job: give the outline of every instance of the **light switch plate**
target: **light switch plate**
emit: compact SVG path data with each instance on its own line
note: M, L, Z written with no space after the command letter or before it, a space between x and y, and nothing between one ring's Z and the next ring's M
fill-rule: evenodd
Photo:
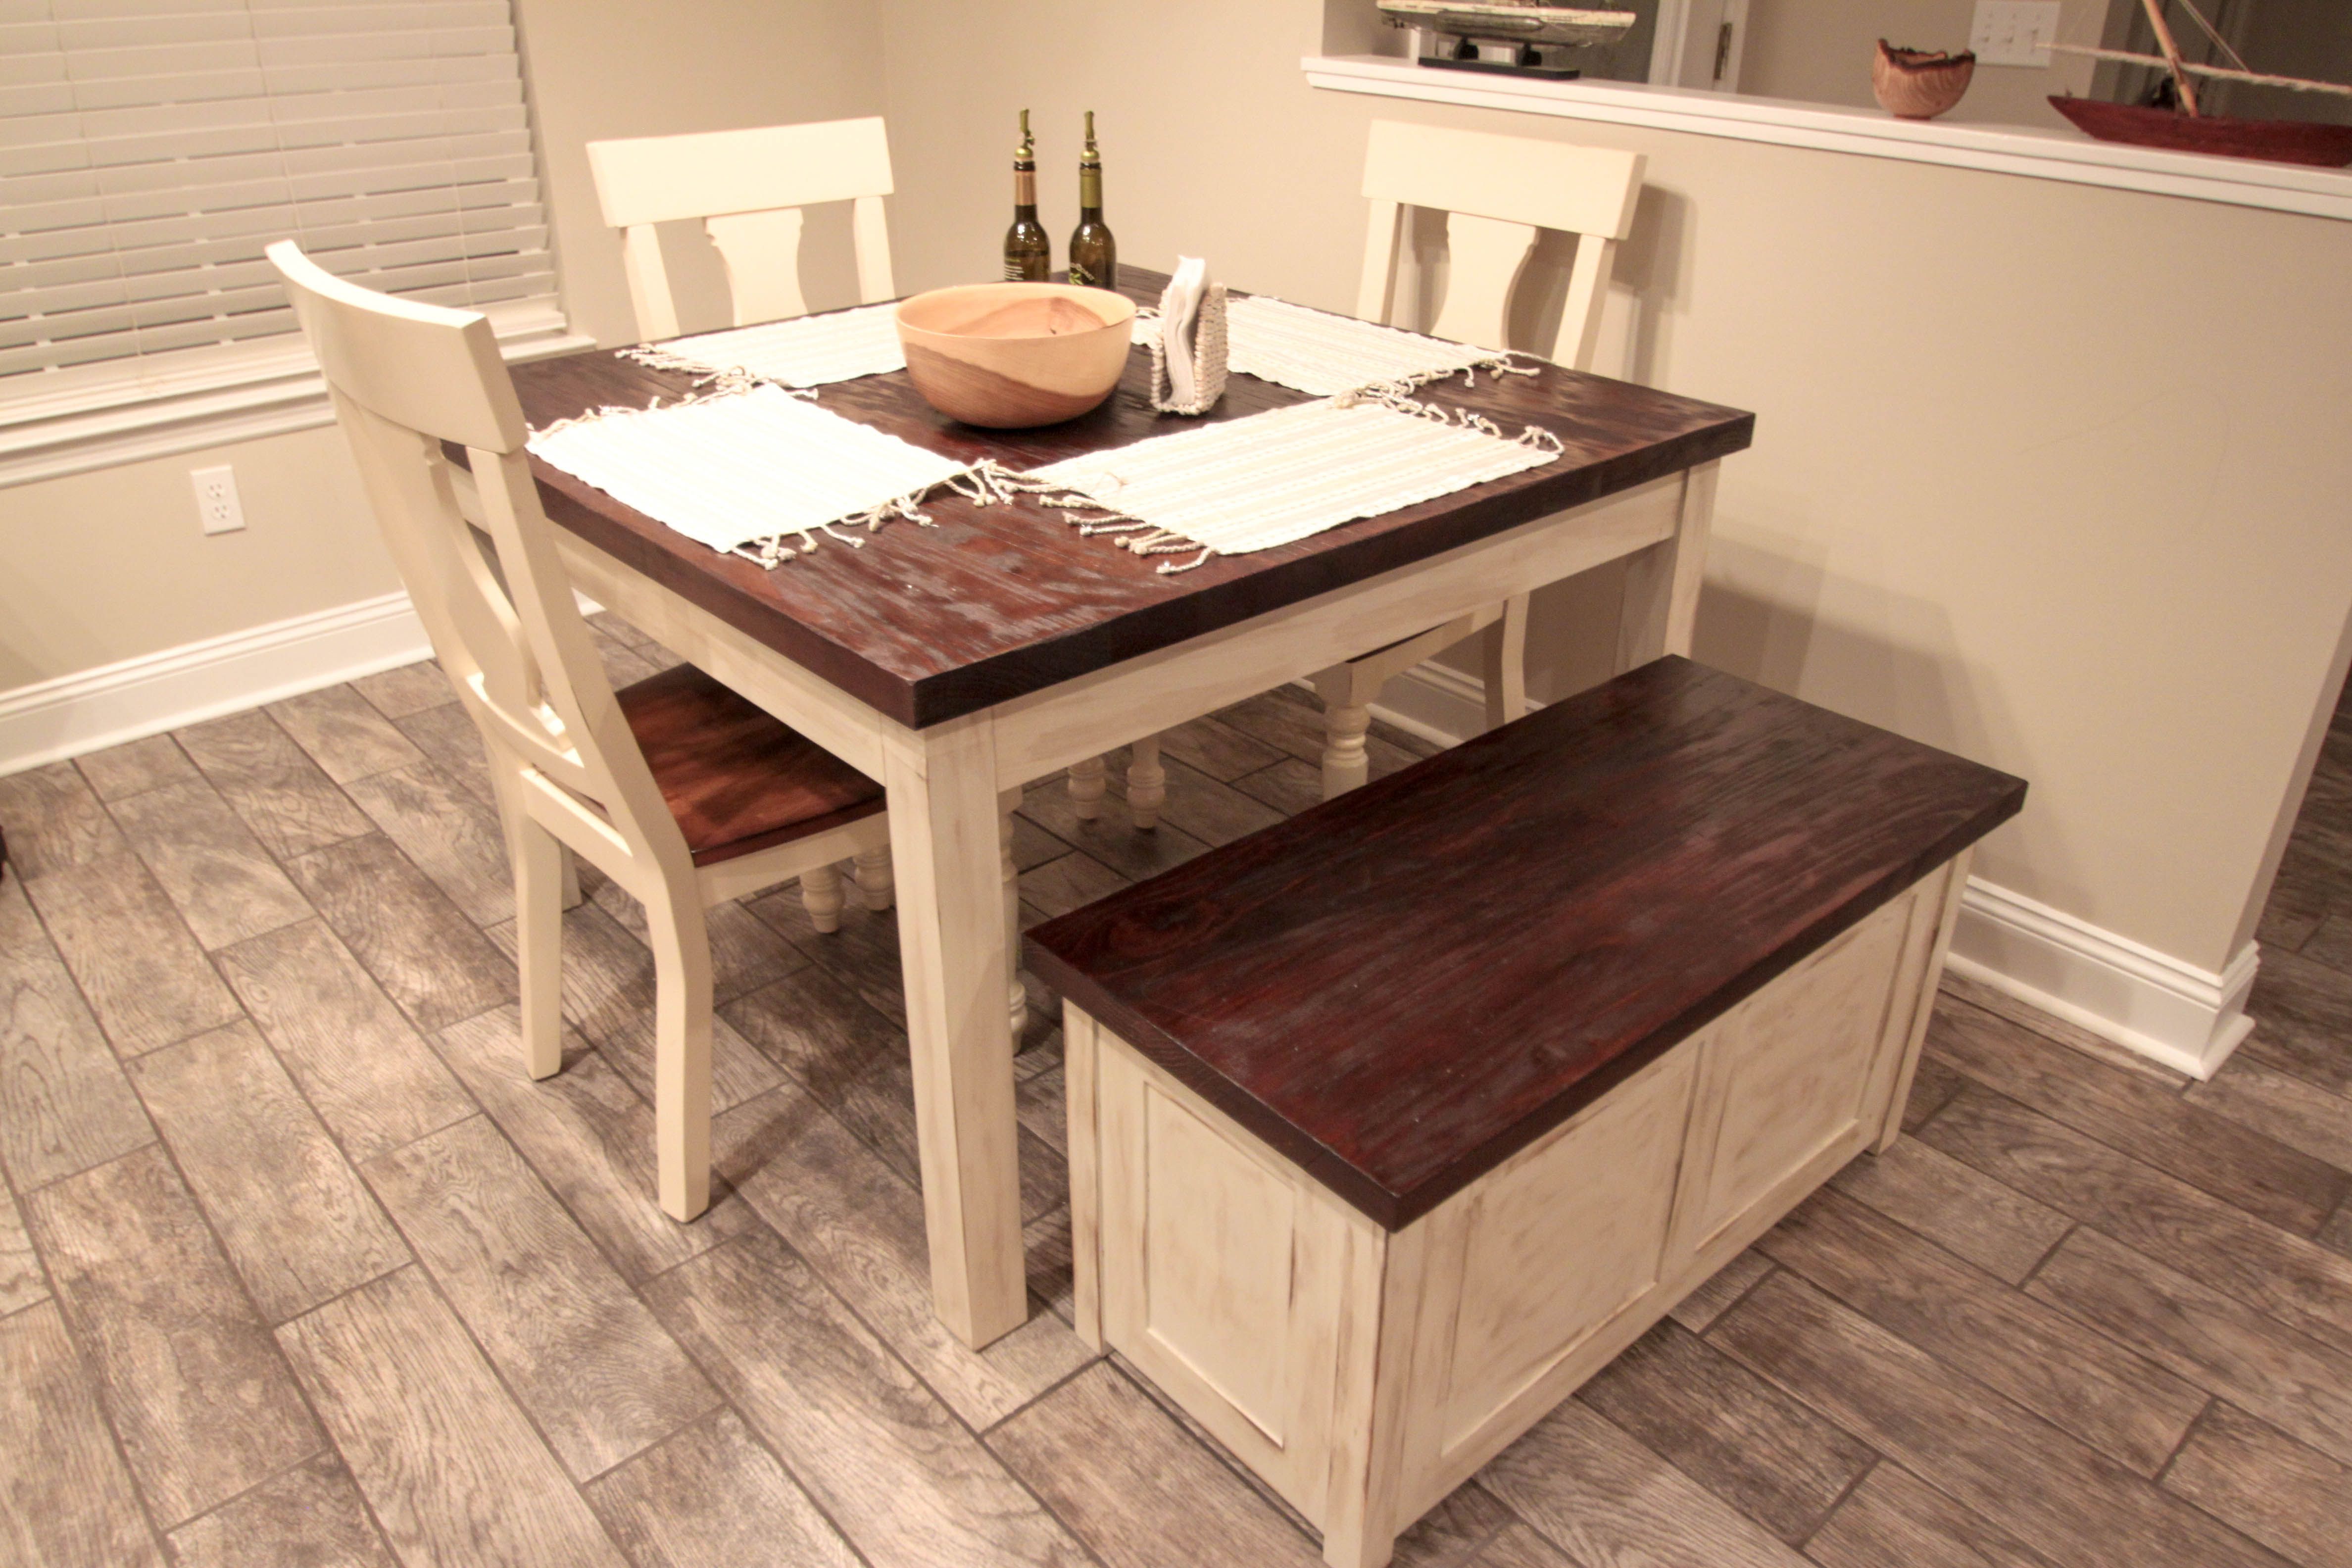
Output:
M2049 47L2058 31L2061 7L2054 0L1977 0L1969 43L1979 65L2045 68L2052 64L2053 53Z

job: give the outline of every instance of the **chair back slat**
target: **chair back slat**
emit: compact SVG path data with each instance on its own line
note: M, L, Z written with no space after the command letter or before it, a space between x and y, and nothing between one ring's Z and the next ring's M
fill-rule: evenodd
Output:
M1445 300L1429 331L1442 337L1504 349L1508 316L1540 229L1579 237L1569 295L1550 354L1558 363L1586 370L1594 353L1609 266L1616 244L1629 235L1645 167L1644 155L1492 133L1376 121L1370 128L1363 187L1372 212L1358 313L1386 322L1391 312L1398 232L1411 207L1433 208L1447 213L1449 260Z
M508 373L481 315L410 305L341 282L316 267L289 241L268 250L294 300L296 313L315 347L380 528L442 667L483 736L503 803L530 812L568 840L583 830L622 844L636 873L692 875L687 847L616 700L562 563L523 448L528 434ZM462 512L446 442L465 445L488 541Z
M798 279L801 208L841 200L855 203L853 227L861 300L871 304L894 297L882 198L894 191L885 121L875 118L590 142L587 150L605 222L624 231L629 285L640 332L652 339L677 335L679 322L654 225L699 218L728 268L734 324L744 325L806 313Z

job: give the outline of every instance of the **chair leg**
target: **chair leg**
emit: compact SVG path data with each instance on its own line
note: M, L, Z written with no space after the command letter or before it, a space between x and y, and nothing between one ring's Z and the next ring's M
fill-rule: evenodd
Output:
M648 902L646 912L656 973L656 1106L659 1203L667 1215L683 1223L703 1214L709 1202L711 1053L713 988L711 959L704 912L698 906L667 896Z
M1066 785L1076 817L1083 820L1093 820L1098 816L1106 789L1106 764L1104 757L1097 756L1070 764L1067 770Z
M585 900L580 879L576 856L571 848L559 843L559 853L561 859L562 908L567 910L576 908Z
M1020 977L1023 941L1019 914L1019 895L1016 864L1013 854L1013 816L1023 798L1018 787L1003 792L1000 797L1000 836L1001 867L1007 938L1006 963L1010 1035L1016 1047L1028 1024L1029 1013L1026 990Z
M1525 680L1525 647L1529 596L1521 594L1507 601L1502 618L1489 625L1483 633L1482 656L1487 728L1491 730L1526 716L1527 709Z
M1369 705L1330 703L1326 708L1327 743L1322 759L1323 794L1327 801L1367 783L1369 767L1366 742L1370 720Z
M868 911L878 912L888 910L893 906L895 889L889 846L886 843L872 849L858 852L855 858L855 879L862 903Z
M805 871L800 879L803 903L816 931L823 934L838 931L844 902L839 868L836 865L829 864Z
M500 791L501 816L515 885L520 1025L527 1071L536 1080L554 1076L562 1068L562 941L566 887L576 889L569 850Z
M1166 773L1160 761L1160 737L1155 733L1134 742L1128 775L1128 800L1135 827L1144 830L1155 829L1165 797Z

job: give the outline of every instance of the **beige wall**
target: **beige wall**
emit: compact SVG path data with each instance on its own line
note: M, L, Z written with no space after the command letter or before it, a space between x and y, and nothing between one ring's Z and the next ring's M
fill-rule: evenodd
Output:
M1874 108L1870 65L1880 37L1898 47L1958 51L1968 48L1976 0L1750 0L1748 30L1739 84L1744 94ZM1943 118L1954 121L2064 128L2067 123L2046 101L2052 94L2086 94L2095 64L2086 58L2056 55L2048 68L1979 65L1964 100ZM2061 11L2060 41L2090 46L2100 44L2106 7L2097 0L2065 0Z
M1142 8L1037 1L940 8L903 0L889 8L890 112L903 175L896 236L906 286L984 276L1005 216L1007 128L1022 104L1037 110L1048 229L1066 232L1077 111L1100 110L1111 219L1127 259L1164 268L1179 250L1205 254L1228 281L1341 310L1351 305L1364 215L1355 192L1366 123L1377 114L1642 149L1652 160L1635 235L1620 261L1602 368L1759 413L1757 447L1727 464L1698 647L1710 661L2030 778L2028 810L1980 852L1980 876L2189 963L2218 971L2245 940L2263 866L2352 606L2352 314L2335 305L2352 261L2352 225L1942 167L1309 90L1296 62L1321 41L1319 0L1203 0L1175 30ZM1538 695L1578 680L1577 640L1596 628L1557 593L1538 615ZM2259 257L2262 286L2184 289L2180 280L2242 278Z
M0 490L0 691L385 593L399 585L366 514L338 431L323 428ZM882 109L880 30L874 9L852 0L675 0L657 5L562 0L517 0L516 6L565 304L574 327L609 343L635 340L616 239L601 225L583 149L587 140L877 113ZM808 295L821 308L856 298L845 217L811 222ZM243 534L201 536L187 471L224 461L233 463L249 526ZM723 281L708 245L672 245L689 327L722 321Z

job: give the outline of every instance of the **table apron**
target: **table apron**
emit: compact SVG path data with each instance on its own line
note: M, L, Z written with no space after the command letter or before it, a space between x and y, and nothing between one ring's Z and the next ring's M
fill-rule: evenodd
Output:
M1458 616L1568 577L1672 538L1679 527L1689 475L1684 471L1246 621L998 705L993 710L999 787L1015 786L1352 658Z

